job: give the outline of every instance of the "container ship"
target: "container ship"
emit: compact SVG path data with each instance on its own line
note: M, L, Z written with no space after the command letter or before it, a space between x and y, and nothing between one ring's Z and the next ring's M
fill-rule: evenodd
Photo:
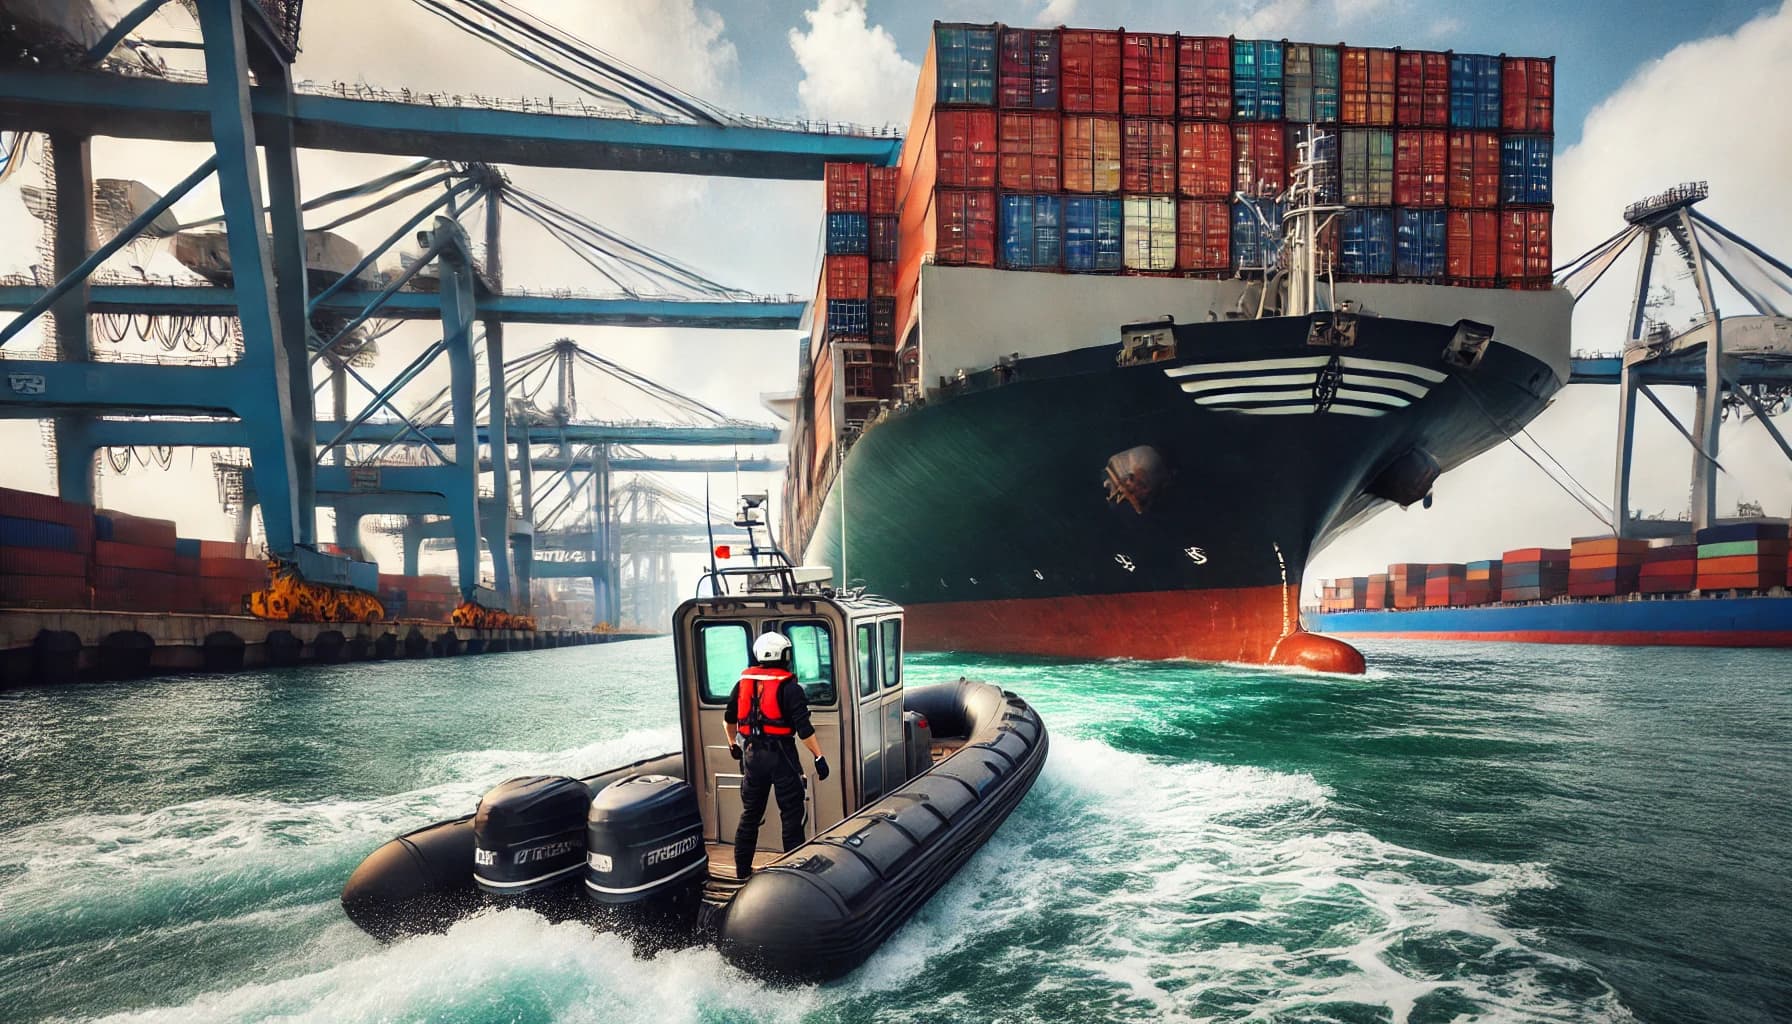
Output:
M1723 522L1690 535L1646 540L1604 536L1575 539L1567 549L1530 548L1504 552L1503 558L1465 563L1390 565L1386 573L1321 582L1322 602L1304 615L1310 627L1340 636L1624 645L1792 647L1792 598L1786 588L1792 565L1786 520L1755 519Z
M1552 59L1113 31L935 24L898 168L834 165L827 168L827 253L800 358L784 499L785 546L906 605L915 647L1089 657L1191 658L1361 671L1361 657L1345 643L1301 631L1297 591L1310 554L1382 506L1427 501L1436 477L1501 441L1542 410L1567 377L1572 297L1551 282Z

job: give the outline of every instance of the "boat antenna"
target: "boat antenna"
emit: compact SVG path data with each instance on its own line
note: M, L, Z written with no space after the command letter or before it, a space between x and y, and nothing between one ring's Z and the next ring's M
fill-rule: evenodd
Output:
M705 471L705 502L704 506L706 531L708 542L708 552L711 575L713 579L719 571L716 560L716 548L713 527L713 512L711 504L711 474Z

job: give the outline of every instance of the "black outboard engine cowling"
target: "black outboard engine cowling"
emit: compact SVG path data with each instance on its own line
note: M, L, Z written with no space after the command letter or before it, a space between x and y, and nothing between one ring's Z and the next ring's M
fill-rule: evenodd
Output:
M507 780L483 796L474 819L474 882L487 895L511 897L534 892L574 877L583 863L585 821L592 797L584 782L561 776L530 776Z
M601 790L591 802L586 840L587 853L585 883L588 897L604 904L631 904L670 895L701 883L707 863L696 791L682 780L664 775L649 774L629 777Z

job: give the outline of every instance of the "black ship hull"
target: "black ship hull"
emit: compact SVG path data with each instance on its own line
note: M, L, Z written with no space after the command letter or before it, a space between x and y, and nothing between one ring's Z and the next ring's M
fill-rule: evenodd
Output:
M1378 507L1424 499L1434 477L1498 443L1541 411L1561 382L1545 362L1496 340L1464 349L1461 325L1362 316L1343 333L1326 314L1175 326L1173 357L1118 366L1119 345L1106 345L1026 359L966 379L932 402L893 411L869 426L851 446L799 549L811 564L827 564L908 608L911 646L923 648L1066 655L1269 662L1290 659L1284 638L1298 630L1297 591L1307 559L1332 537Z

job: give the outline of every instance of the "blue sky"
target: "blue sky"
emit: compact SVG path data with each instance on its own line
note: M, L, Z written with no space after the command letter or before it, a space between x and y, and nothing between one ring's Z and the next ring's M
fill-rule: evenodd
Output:
M1726 33L1775 6L1747 0L1707 0L1701 4L1665 0L1544 2L1533 0L1478 4L1424 2L1420 0L1305 0L1200 4L1171 0L1083 2L1072 5L1072 25L1218 34L1246 27L1251 19L1280 29L1271 36L1313 40L1558 57L1558 145L1563 148L1576 142L1586 113L1643 65L1688 40ZM757 99L753 112L791 113L800 69L791 56L788 32L805 27L804 12L816 6L813 0L711 0L707 5L721 15L738 57L740 97L710 97L726 106ZM869 0L867 20L890 31L902 56L919 65L933 20L1050 24L1038 16L1046 4L1033 2Z

